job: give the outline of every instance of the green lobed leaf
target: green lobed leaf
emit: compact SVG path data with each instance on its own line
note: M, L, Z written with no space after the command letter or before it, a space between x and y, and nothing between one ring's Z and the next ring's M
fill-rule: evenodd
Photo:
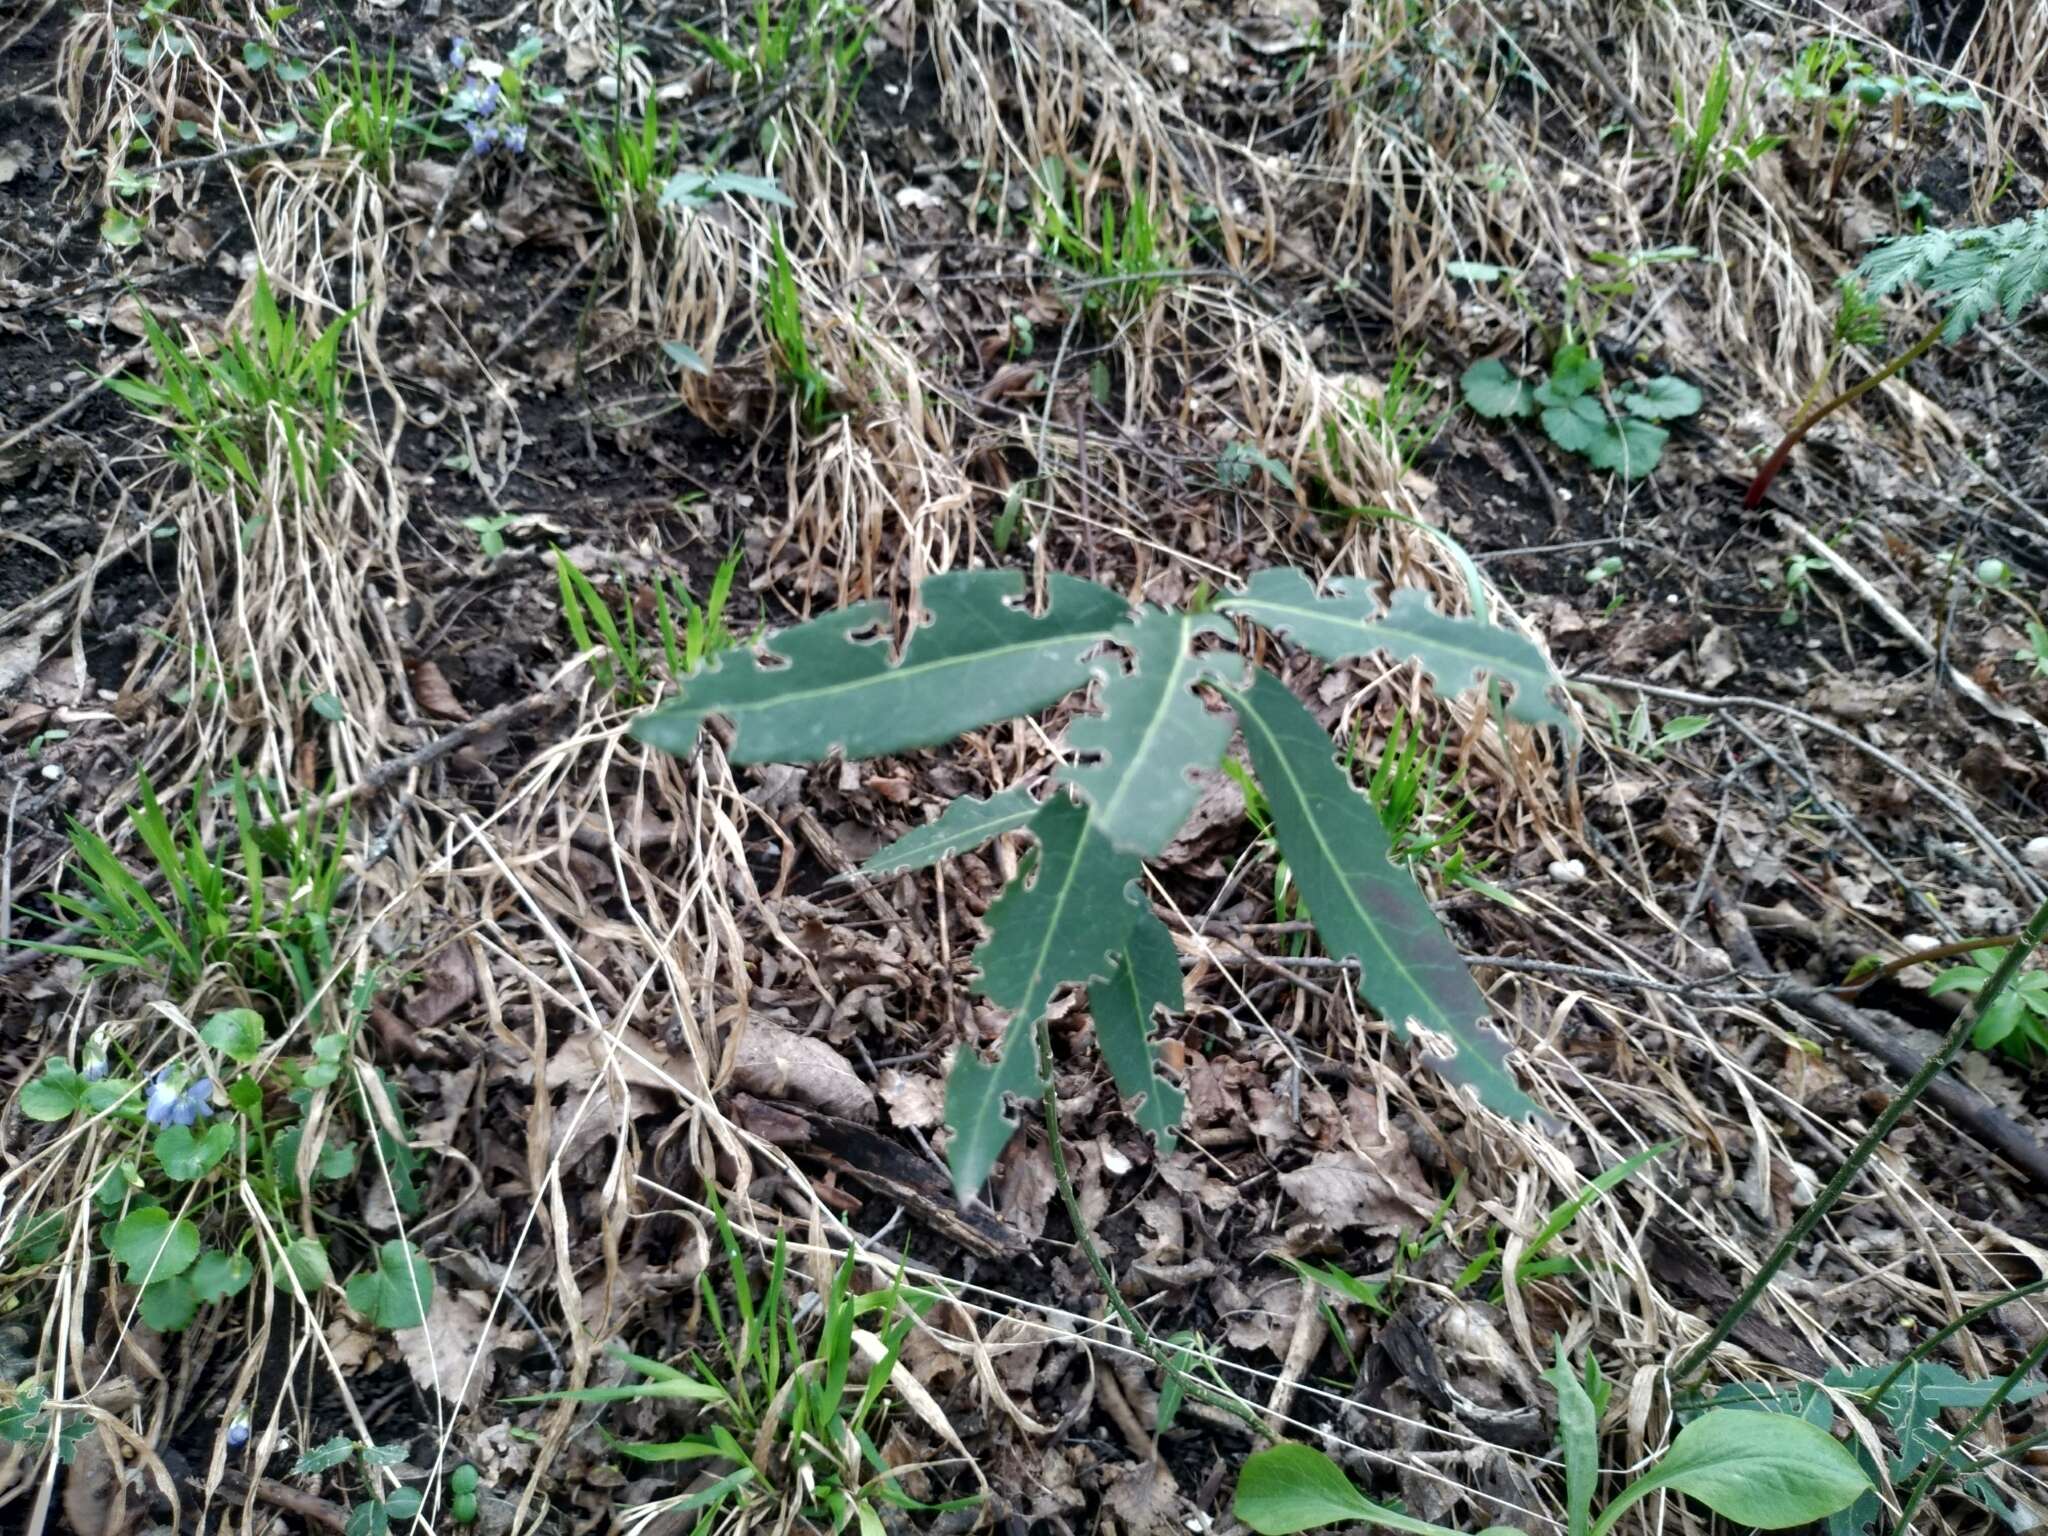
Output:
M1604 367L1585 345L1573 343L1560 347L1553 356L1547 386L1552 396L1559 400L1573 399L1597 390L1604 376Z
M1334 664L1379 650L1419 661L1441 687L1460 690L1488 671L1515 685L1507 713L1530 724L1564 723L1567 717L1549 699L1548 690L1559 681L1541 650L1518 634L1480 620L1436 614L1426 594L1405 587L1395 593L1391 608L1383 614L1367 582L1359 578L1338 578L1327 595L1318 596L1303 573L1290 567L1273 567L1255 574L1241 595L1218 600L1219 610L1242 614Z
M1129 892L1140 871L1136 858L1118 852L1092 826L1088 810L1062 792L1047 800L1029 827L1039 846L1037 857L1012 880L985 916L990 936L974 955L981 972L973 990L1013 1014L994 1064L984 1063L968 1045L959 1050L947 1086L946 1118L953 1135L947 1154L957 1192L963 1200L982 1185L1014 1128L1002 1109L1004 1094L1033 1094L1043 1082L1031 1031L1062 983L1088 984L1111 976L1140 909Z
M1042 708L1088 680L1098 668L1083 657L1129 616L1129 606L1119 595L1090 582L1057 575L1048 578L1048 610L1037 616L1014 604L1024 594L1022 573L982 570L928 576L919 592L929 620L911 635L899 658L891 655L884 604L863 602L780 633L754 654L730 653L686 681L680 698L637 720L631 730L638 739L681 756L694 748L699 723L710 714L724 715L735 727L735 763L820 761L836 750L849 759L868 758L943 743L970 729Z
M246 1257L217 1250L208 1250L200 1255L186 1277L200 1301L210 1305L238 1294L247 1287L253 1275L253 1267Z
M1391 1510L1360 1493L1340 1467L1325 1452L1303 1445L1284 1442L1249 1456L1241 1470L1231 1512L1258 1536L1284 1536L1333 1524L1362 1522L1419 1536L1460 1536L1452 1530Z
M1432 1038L1423 1060L1447 1078L1475 1089L1483 1105L1502 1114L1525 1119L1538 1113L1507 1067L1505 1042L1481 1023L1490 1010L1411 874L1393 863L1388 836L1371 804L1336 765L1329 736L1277 678L1261 671L1247 691L1231 690L1255 772L1269 804L1276 841L1330 955L1359 961L1361 993L1404 1040L1420 1028Z
M1607 1505L1594 1529L1594 1536L1604 1536L1624 1511L1652 1491L1667 1487L1683 1492L1734 1523L1770 1530L1806 1525L1850 1506L1870 1487L1870 1479L1835 1437L1801 1417L1716 1408L1687 1424L1658 1462Z
M200 1248L200 1234L194 1222L182 1217L174 1220L167 1211L156 1206L133 1211L105 1230L104 1236L109 1252L126 1267L126 1280L134 1285L181 1275L197 1258Z
M1534 408L1533 390L1528 383L1512 374L1499 359L1489 358L1472 364L1460 377L1461 392L1465 403L1482 416L1493 419L1528 416Z
M1628 479L1642 479L1653 471L1660 459L1669 433L1664 429L1634 416L1608 420L1584 453L1589 462L1597 468L1616 471Z
M1106 669L1098 694L1099 713L1074 719L1068 730L1068 743L1081 759L1060 774L1092 807L1091 825L1119 850L1147 857L1160 853L1191 814L1202 790L1194 772L1212 768L1221 760L1232 730L1228 715L1210 712L1194 689L1198 682L1217 680L1215 655L1194 653L1191 645L1199 634L1229 636L1232 628L1215 616L1180 614L1147 605L1137 622L1118 632L1114 639L1130 653L1128 670Z
M982 800L963 795L953 800L933 822L904 834L871 855L859 867L862 873L878 877L926 868L960 852L983 845L999 835L1025 827L1038 812L1039 804L1025 786L1014 786Z
M1147 908L1139 913L1113 976L1089 989L1089 1001L1101 1054L1138 1124L1151 1135L1160 1152L1172 1151L1185 1106L1185 1094L1157 1071L1156 1050L1149 1038L1155 1010L1162 1007L1173 1013L1185 1005L1178 954L1166 926Z
M345 1285L348 1302L375 1326L398 1330L422 1326L435 1289L431 1267L415 1246L404 1240L394 1239L381 1244L375 1268L357 1272Z
M1546 406L1541 413L1541 421L1547 435L1560 448L1571 452L1586 453L1606 429L1609 418L1599 398L1593 395L1576 395Z
M1629 414L1648 420L1659 421L1694 415L1702 408L1703 397L1699 389L1687 381L1667 374L1632 384L1618 393L1617 401Z

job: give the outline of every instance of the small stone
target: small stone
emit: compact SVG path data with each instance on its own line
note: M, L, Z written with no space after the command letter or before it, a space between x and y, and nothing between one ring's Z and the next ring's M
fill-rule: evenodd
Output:
M1551 862L1548 867L1548 876L1557 886L1568 887L1581 885L1587 882L1587 872L1583 861L1576 859L1559 859Z
M2028 865L2037 870L2048 871L2048 835L2036 836L2025 844L2023 851L2023 858Z

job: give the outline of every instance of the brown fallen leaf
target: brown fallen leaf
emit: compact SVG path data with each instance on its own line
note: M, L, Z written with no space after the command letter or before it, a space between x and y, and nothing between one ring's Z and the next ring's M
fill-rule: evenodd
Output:
M731 1085L764 1098L789 1098L844 1118L871 1125L878 1119L874 1094L839 1052L822 1040L798 1034L756 1015L743 1028L734 1058Z
M467 946L458 942L445 945L434 954L425 967L423 990L404 1004L404 1017L418 1030L432 1029L449 1019L478 995L479 984Z
M892 1067L883 1069L875 1090L887 1108L891 1122L902 1129L929 1129L941 1123L944 1113L944 1085L936 1078L920 1074L914 1075Z
M395 1332L399 1350L415 1382L425 1391L437 1393L442 1402L456 1409L472 1406L489 1394L495 1364L486 1346L488 1327L487 1297L476 1291L452 1291L444 1287L436 1289L423 1326Z
M1394 1235L1429 1218L1435 1209L1411 1152L1389 1147L1373 1149L1374 1156L1351 1150L1317 1153L1305 1167L1279 1175L1280 1185L1313 1221L1331 1230L1358 1229L1376 1235Z
M425 659L408 661L406 668L414 698L424 711L439 718L456 722L468 721L469 715L456 697L444 674L435 662Z

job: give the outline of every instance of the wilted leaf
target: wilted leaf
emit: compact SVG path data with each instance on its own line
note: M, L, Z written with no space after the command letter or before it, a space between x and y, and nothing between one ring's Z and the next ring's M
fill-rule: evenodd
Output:
M877 1114L874 1095L842 1055L824 1040L795 1033L757 1015L746 1022L733 1059L733 1085L762 1097L793 1099L842 1118L873 1124Z

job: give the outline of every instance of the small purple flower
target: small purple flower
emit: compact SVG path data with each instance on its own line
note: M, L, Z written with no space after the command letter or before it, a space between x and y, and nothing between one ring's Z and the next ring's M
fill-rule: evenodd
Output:
M487 154L495 147L498 141L499 130L494 122L474 119L469 119L465 125L470 136L472 152L480 156Z
M527 144L527 125L521 121L506 125L502 131L502 143L509 152L515 155L523 154Z
M471 45L466 36L457 36L451 40L448 59L449 67L453 70L461 70L471 58Z
M81 1076L88 1082L97 1082L106 1078L109 1068L105 1043L96 1036L88 1042L83 1057Z
M173 1065L161 1068L150 1083L144 1114L149 1122L161 1126L175 1125L190 1127L197 1119L214 1113L211 1103L212 1085L210 1078L201 1078L187 1085L182 1083L183 1069Z
M226 1442L229 1448L238 1449L248 1442L251 1432L250 1417L246 1409L238 1412L229 1425L226 1432Z

